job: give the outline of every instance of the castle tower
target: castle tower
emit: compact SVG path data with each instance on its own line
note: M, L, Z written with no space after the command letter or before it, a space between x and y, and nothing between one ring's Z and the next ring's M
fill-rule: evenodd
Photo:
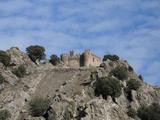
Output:
M68 64L68 55L66 54L62 54L61 57L62 62L64 62L67 66Z
M71 51L70 52L70 56L74 56L75 55L73 50Z
M89 50L85 50L84 54L83 52L84 65L85 66L89 67L90 65L90 58L89 60L91 53L91 51Z
M70 53L68 54L62 54L61 57L62 62L66 65L70 67L81 67L85 66L88 67L92 66L92 67L96 66L95 67L100 65L101 61L101 58L92 53L89 49L87 50L86 50L81 54L75 54L74 51L70 51Z

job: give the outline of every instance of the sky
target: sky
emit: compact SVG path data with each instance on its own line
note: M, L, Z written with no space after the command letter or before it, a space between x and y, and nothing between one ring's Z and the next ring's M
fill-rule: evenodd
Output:
M146 82L153 85L160 85L160 72L159 74L160 66L160 0L0 0L0 50L6 50L13 46L16 46L23 50L30 45L41 45L45 47L47 56L49 56L53 53L60 55L61 53L65 53L71 50L75 50L77 52L81 52L87 49L91 49L93 52L102 57L105 54L116 54L123 59L128 61L134 68L137 74L142 74Z

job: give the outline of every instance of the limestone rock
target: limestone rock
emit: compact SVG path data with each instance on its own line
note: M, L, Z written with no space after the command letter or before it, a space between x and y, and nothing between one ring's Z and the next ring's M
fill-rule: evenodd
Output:
M40 64L37 66L32 62L26 54L22 52L17 48L12 48L7 51L11 56L12 64L17 66L12 66L13 68L22 64L25 65L28 71L31 71L31 73L23 78L19 79L11 72L12 68L6 68L0 63L0 71L5 78L5 87L0 85L0 89L4 89L0 93L0 109L8 109L11 114L10 120L45 120L45 117L34 117L30 116L29 105L29 100L36 96L42 97L46 97L51 99L51 106L52 111L46 112L49 117L54 117L58 120L121 120L138 120L138 118L133 119L128 116L127 113L128 108L131 107L137 110L140 106L144 104L148 105L154 102L160 103L160 89L156 88L152 86L142 82L142 85L137 91L131 90L132 101L128 100L125 89L127 87L126 82L129 79L134 79L139 80L137 74L133 72L129 72L127 80L121 81L122 87L122 95L119 97L114 99L108 95L106 100L102 98L102 96L96 97L94 91L94 85L97 79L103 77L107 77L110 71L119 65L124 66L129 69L129 64L125 61L121 60L115 61L106 60L100 67L88 68L90 67L75 68L71 68L64 66L54 66L49 63Z
M16 85L18 81L18 78L10 71L5 71L5 69L2 73L2 74L5 79L5 81L11 85Z
M4 84L0 84L0 90L1 92L4 88L5 87Z
M45 120L45 118L41 117L33 117L29 116L28 118L25 118L25 120Z
M28 71L32 71L34 67L36 67L35 63L33 63L30 59L27 54L19 50L19 48L15 47L10 48L8 51L7 49L7 53L11 56L11 66L12 64L14 68L15 67L21 65L25 65Z

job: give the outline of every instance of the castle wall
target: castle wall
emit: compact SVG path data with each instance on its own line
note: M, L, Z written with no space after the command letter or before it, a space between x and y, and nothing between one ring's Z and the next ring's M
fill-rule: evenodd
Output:
M68 65L68 55L66 54L62 54L61 57L62 62L67 65Z
M101 64L101 60L98 58L94 56L89 56L88 61L88 66L99 66Z
M66 65L69 67L76 68L80 67L80 55L76 55L78 54L74 55L73 51L71 51L70 54L62 54L61 57L61 61Z
M92 66L99 66L101 63L101 58L100 58L92 53L91 52L90 50L86 50L83 54L84 54L84 66L89 66L87 67Z
M69 67L77 68L79 67L88 66L86 67L95 66L99 66L101 63L101 58L100 58L92 53L91 52L90 50L86 50L82 55L76 54L75 56L74 51L71 51L70 54L62 54L61 57L62 62Z
M69 57L68 62L68 66L73 67L77 67L75 68L80 67L80 56L75 56L73 57Z

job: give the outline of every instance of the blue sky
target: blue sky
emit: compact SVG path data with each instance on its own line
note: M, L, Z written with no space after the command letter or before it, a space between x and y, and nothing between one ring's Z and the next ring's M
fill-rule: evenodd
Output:
M48 56L53 53L59 54L70 50L74 50L78 52L82 51L87 48L89 48L93 51L100 56L102 56L109 53L114 54L118 54L122 58L127 60L135 69L138 74L142 74L147 82L154 85L160 85L160 76L159 72L160 68L160 0L0 0L0 49L6 50L12 46L18 46L21 50L25 51L25 48L30 45L35 44L43 45L46 49L46 52Z

